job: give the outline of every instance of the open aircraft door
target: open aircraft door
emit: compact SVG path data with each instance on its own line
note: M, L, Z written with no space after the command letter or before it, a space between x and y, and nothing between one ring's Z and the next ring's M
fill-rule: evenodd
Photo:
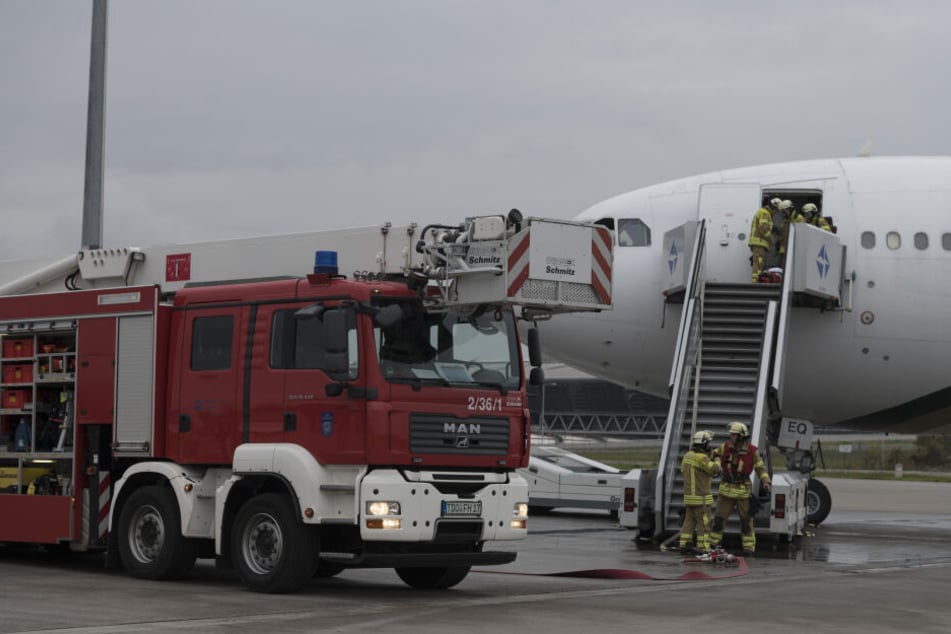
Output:
M708 219L705 246L706 255L705 276L707 280L730 282L750 282L751 265L749 260L750 254L748 244L749 232L753 215L761 205L761 186L757 183L717 183L702 185L700 189L699 206L699 219Z

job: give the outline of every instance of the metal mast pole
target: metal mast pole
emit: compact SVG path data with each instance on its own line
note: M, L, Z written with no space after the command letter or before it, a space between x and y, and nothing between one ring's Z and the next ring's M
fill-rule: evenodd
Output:
M103 177L104 118L105 98L106 43L107 19L107 0L93 0L87 121L86 155L82 231L82 248L98 248L102 247Z

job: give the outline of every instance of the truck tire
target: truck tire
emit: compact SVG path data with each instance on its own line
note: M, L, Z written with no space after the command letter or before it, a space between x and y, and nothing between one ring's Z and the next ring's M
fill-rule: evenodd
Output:
M124 503L119 517L117 543L121 560L125 569L134 577L155 580L180 578L191 570L197 558L197 547L194 541L185 538L180 531L181 522L179 508L173 493L167 486L149 485L134 491Z
M418 589L443 589L452 587L461 582L468 574L471 566L460 566L458 567L434 567L412 568L396 568L395 570L400 579L411 587Z
M238 512L233 529L231 542L232 558L240 578L250 590L266 593L288 593L298 590L313 577L317 568L319 548L315 532L301 522L294 511L292 503L286 495L267 493L251 498Z
M807 519L808 523L817 525L824 521L830 513L832 504L831 495L827 487L820 481L814 478L810 478L807 484L806 501Z

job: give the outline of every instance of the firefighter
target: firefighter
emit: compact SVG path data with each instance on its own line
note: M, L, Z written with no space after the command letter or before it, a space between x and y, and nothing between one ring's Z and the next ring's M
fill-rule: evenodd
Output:
M764 462L755 445L751 444L748 428L745 424L738 422L731 422L728 427L730 438L712 453L719 460L722 473L722 479L719 488L711 538L711 544L718 545L722 539L725 523L735 508L739 517L743 552L747 557L754 554L756 542L754 527L754 519L750 512L752 489L750 476L754 471L759 478L762 486L767 492L771 490L771 482Z
M787 199L780 202L780 208L783 212L783 219L780 231L779 246L779 266L785 268L786 247L788 240L790 224L797 223L801 223L805 221L804 217L796 210L792 202Z
M710 511L713 504L712 485L712 477L720 472L720 464L711 458L711 449L710 444L714 435L708 431L699 431L694 434L690 449L684 456L681 463L681 472L684 483L684 500L685 512L680 534L680 549L683 554L692 554L696 552L706 552L710 550ZM696 542L693 541L696 532Z
M818 213L818 209L816 205L812 203L808 203L802 207L802 212L805 222L809 224L825 231L832 232L831 226L827 220Z
M767 253L773 241L773 221L772 210L765 205L755 212L752 220L748 245L751 251L752 280L754 284L763 270ZM769 202L769 207L777 206L782 203L775 197Z

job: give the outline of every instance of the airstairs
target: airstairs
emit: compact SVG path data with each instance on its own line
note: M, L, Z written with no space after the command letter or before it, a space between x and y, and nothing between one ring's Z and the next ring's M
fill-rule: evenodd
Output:
M785 276L782 285L708 279L705 226L702 221L684 231L681 249L685 262L682 290L683 306L670 381L671 401L662 450L650 497L653 501L653 514L642 518L651 522L655 538L679 530L683 515L683 481L680 471L681 460L689 449L694 431L707 430L713 432L716 445L729 437L727 429L730 422L739 421L749 426L754 444L762 448L761 454L772 474L767 435L770 421L779 422L784 360L793 293L792 274ZM796 269L791 241L786 270L791 272ZM727 530L738 530L738 521L734 515L727 524ZM676 253L676 239L670 247Z
M793 306L838 310L842 305L842 287L851 281L842 276L845 250L835 235L807 225L794 225L788 236L785 274L781 284L750 283L744 245L720 234L708 240L704 221L691 221L664 234L664 251L669 275L663 287L669 305L682 305L669 382L670 402L657 470L633 470L622 478L621 526L638 528L640 538L659 539L679 532L684 509L680 464L695 431L711 430L716 446L728 439L727 425L734 420L747 424L771 475L774 487L756 517L756 526L769 526L768 533L791 537L800 533L806 521L805 496L811 468L811 430L804 449L783 439L785 425L793 419L783 418L783 383L787 352L792 335ZM786 456L786 469L773 474L769 448L779 445ZM726 532L737 532L738 522L734 514L727 523ZM743 246L742 261L738 250L728 246Z
M767 402L769 369L775 332L782 326L777 317L782 287L778 284L702 282L691 312L696 325L683 332L695 334L686 342L685 353L680 357L681 367L676 369L677 398L672 399L660 465L664 478L658 478L657 500L664 501L657 511L664 514L659 526L676 529L680 526L683 507L683 481L679 471L681 459L689 449L694 431L703 429L713 432L717 444L728 438L727 426L731 421L754 422L752 430L755 439L768 412Z

